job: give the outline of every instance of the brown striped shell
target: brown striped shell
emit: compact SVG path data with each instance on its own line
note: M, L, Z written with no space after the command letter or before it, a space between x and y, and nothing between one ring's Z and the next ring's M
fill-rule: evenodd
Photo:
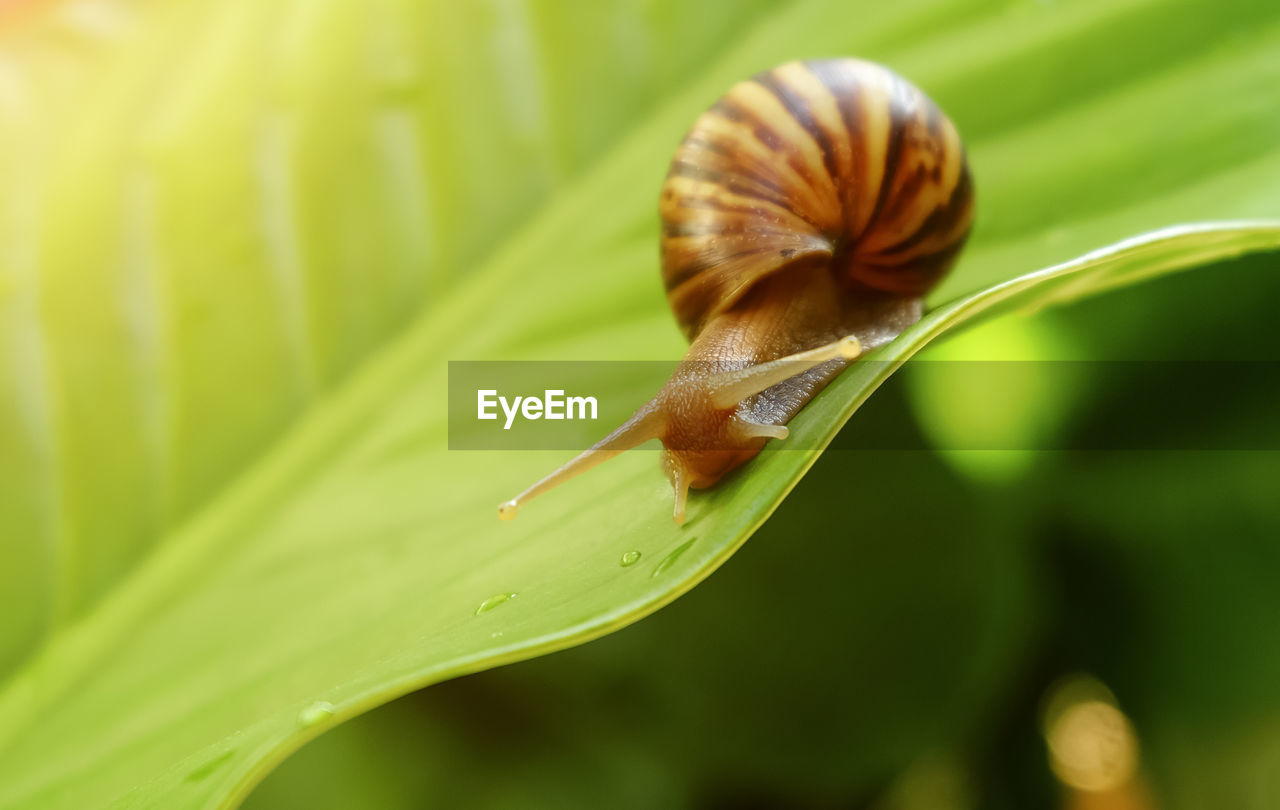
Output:
M661 192L661 269L669 300L683 331L692 340L713 316L729 307L762 278L791 267L824 263L836 273L877 290L912 297L923 296L949 268L968 235L972 217L972 185L964 150L954 125L922 91L884 67L857 59L790 62L738 84L699 118L676 152Z

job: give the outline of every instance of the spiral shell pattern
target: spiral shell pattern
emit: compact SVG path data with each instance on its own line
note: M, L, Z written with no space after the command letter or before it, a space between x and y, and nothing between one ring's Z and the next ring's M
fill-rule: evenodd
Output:
M818 262L871 288L906 296L921 296L946 273L969 233L974 195L964 150L955 127L922 91L882 66L858 59L790 62L738 84L698 119L677 150L661 190L662 272L669 299L682 329L692 340L711 317L729 306L762 277L799 263Z

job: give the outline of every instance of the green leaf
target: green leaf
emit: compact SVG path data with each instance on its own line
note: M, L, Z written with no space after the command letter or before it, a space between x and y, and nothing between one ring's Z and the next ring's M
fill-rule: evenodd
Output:
M0 341L0 453L0 507L7 533L33 541L0 544L0 581L16 608L0 612L0 678L33 646L96 601L162 538L205 505L312 406L462 276L549 196L566 186L632 123L769 5L771 0L687 10L680 4L593 4L590 10L555 4L418 4L401 0L258 3L188 0L139 6L104 0L88 4L59 3L15 20L0 11ZM613 58L587 72L566 42L587 24Z
M1280 206L1280 114L1268 100L1280 77L1280 9L1256 2L1225 16L1217 3L1093 0L1066 7L941 0L856 9L843 2L796 2L742 29L729 2L687 25L720 32L731 45L714 61L691 59L681 3L642 19L598 13L594 38L572 36L579 14L510 2L489 13L434 7L425 19L406 4L229 2L104 8L98 17L59 12L4 35L0 78L1 266L0 285L0 516L5 600L0 649L27 656L0 694L0 807L219 806L233 803L283 756L336 721L431 682L572 645L638 619L694 586L747 539L812 463L817 453L773 449L725 485L694 499L688 525L671 525L667 488L650 453L633 453L537 502L514 525L499 524L493 505L562 460L562 454L446 451L445 359L669 359L682 351L655 280L653 199L672 146L695 115L736 79L786 59L852 52L888 63L931 92L966 134L978 187L979 217L970 251L935 299L946 302L877 356L842 376L792 424L799 443L822 445L896 366L944 331L1009 308L1037 308L1247 251L1280 248L1280 225L1244 223L1177 227L1055 266L1088 249L1180 221L1272 216ZM649 38L647 68L632 66L606 32ZM559 102L531 109L529 83L545 75ZM664 46L680 50L682 71L665 72ZM513 226L551 193L554 200L522 229ZM615 145L589 172L577 173L607 141ZM637 85L655 105L631 109Z

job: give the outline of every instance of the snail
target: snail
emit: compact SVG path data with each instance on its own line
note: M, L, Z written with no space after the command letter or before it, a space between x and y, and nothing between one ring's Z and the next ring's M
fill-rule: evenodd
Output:
M700 117L678 147L661 189L661 268L669 303L690 345L683 362L657 395L607 436L499 508L500 518L511 519L526 501L617 454L656 437L662 442L661 464L675 491L674 520L684 522L688 488L707 488L760 452L767 440L788 437L787 423L813 396L863 352L888 342L921 317L923 298L951 266L967 238L972 220L973 189L963 147L953 123L920 90L885 67L859 59L789 62L736 85Z

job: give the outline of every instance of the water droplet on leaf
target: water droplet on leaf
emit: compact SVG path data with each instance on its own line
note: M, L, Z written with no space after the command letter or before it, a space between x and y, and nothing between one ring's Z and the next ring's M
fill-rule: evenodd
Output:
M695 540L691 539L670 552L666 557L661 560L652 572L651 577L656 577L666 572L693 544Z
M335 707L330 703L322 701L318 701L311 704L299 712L298 719L299 724L305 727L308 727L324 721L332 717L335 711Z
M185 782L197 782L205 779L231 760L235 754L235 749L231 749L223 752L193 769L185 778Z
M500 593L492 596L482 602L477 608L475 612L477 616L488 612L511 599L515 599L518 595L517 593Z

